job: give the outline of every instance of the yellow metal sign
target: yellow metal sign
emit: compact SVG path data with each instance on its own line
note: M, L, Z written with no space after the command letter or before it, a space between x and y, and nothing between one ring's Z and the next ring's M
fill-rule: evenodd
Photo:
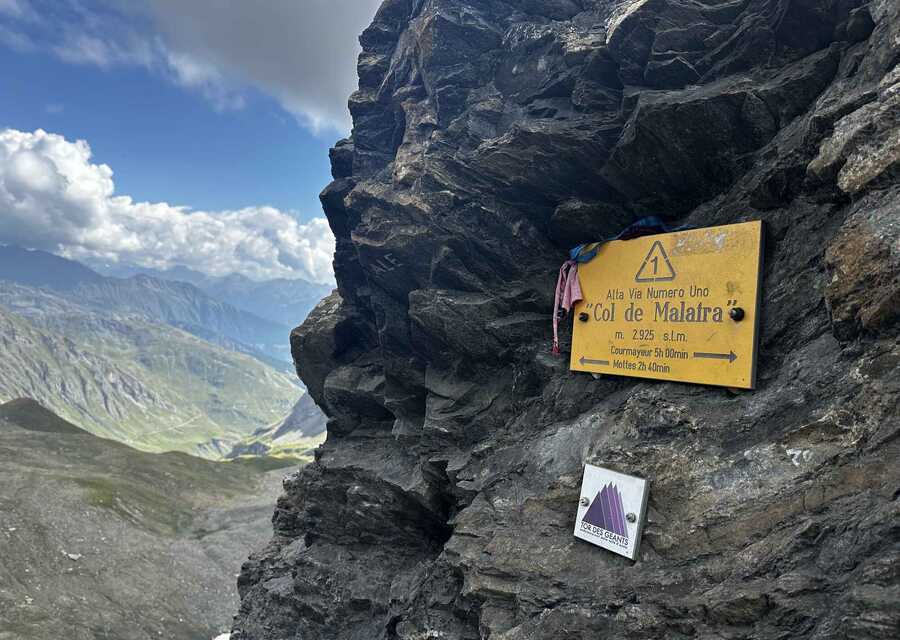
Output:
M571 370L745 388L754 388L758 326L762 245L762 222L755 222L690 230L621 241L612 241L602 245L596 257L578 269L584 300L575 306Z

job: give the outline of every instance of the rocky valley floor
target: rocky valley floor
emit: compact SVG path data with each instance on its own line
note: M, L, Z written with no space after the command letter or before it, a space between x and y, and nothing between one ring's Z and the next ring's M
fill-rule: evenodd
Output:
M236 575L251 549L262 545L271 534L271 510L291 463L260 458L218 464L179 453L149 454L91 435L28 400L0 405L0 640L209 640L229 628L237 604Z

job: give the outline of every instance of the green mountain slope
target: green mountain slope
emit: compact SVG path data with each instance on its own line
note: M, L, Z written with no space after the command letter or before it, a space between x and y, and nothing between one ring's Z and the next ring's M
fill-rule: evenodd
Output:
M284 421L267 429L260 429L234 446L226 458L232 459L245 456L296 457L308 455L326 439L326 418L310 396L306 393L298 401Z
M63 417L97 435L113 438L145 451L175 450L217 458L228 452L233 444L256 431L282 422L303 392L292 376L276 370L247 355L225 350L169 325L155 324L135 315L99 314L45 290L0 283L0 357L5 365L0 371L0 401L23 397L33 397Z
M262 460L216 463L178 453L149 454L86 433L28 399L0 405L0 640L148 640L162 637L173 640L208 640L228 628L237 605L235 575L251 550L262 546L271 535L270 517L285 472L297 463Z

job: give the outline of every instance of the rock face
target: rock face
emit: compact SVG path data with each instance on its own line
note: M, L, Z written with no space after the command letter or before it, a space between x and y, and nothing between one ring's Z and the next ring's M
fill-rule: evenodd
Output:
M510 0L387 0L361 38L360 87L350 100L355 130L331 152L334 178L321 197L337 241L335 267L339 287L291 337L295 362L313 397L329 417L329 438L312 465L288 482L274 516L275 538L243 567L233 640L331 639L786 638L894 638L900 625L899 465L900 171L900 3L890 0ZM699 226L763 219L767 230L758 389L750 392L575 374L549 353L552 287L566 247L600 238L647 213ZM585 462L649 478L649 525L635 564L576 540L571 536Z

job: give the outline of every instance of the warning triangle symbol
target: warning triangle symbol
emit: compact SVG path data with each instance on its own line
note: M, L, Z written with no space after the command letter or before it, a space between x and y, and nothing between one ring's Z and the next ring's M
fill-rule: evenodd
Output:
M655 241L647 255L644 259L635 277L635 281L639 283L644 282L661 282L674 280L676 275L675 271L660 241Z

